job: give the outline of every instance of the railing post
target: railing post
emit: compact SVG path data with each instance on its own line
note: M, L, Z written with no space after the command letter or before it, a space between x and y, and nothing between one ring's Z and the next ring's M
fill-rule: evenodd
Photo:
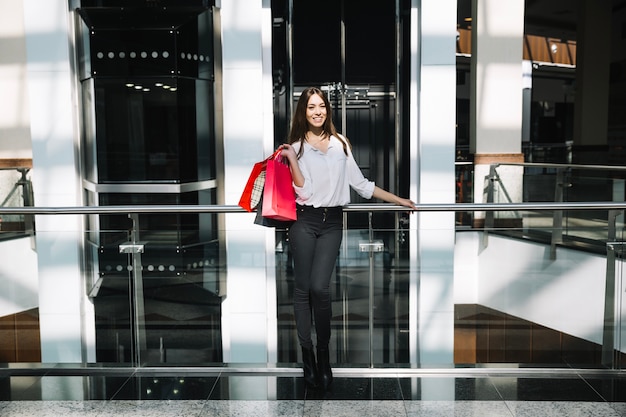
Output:
M384 249L384 243L380 240L374 240L372 221L373 212L368 212L368 242L359 242L359 250L362 252L368 252L369 260L369 339L369 350L370 354L369 363L370 368L373 368L374 364L374 283L374 252L382 252Z
M617 210L609 210L608 217L607 267L606 272L604 308L604 321L603 332L602 353L601 360L603 365L611 369L615 368L616 360L615 342L616 338L616 314L620 314L615 310L616 302L616 270L615 266L616 258L616 246L623 246L626 242L615 242L616 232L616 220L623 211Z
M556 246L563 242L563 210L553 210L553 219L551 241L550 259L556 259ZM555 203L562 203L563 201L564 188L570 184L565 184L565 173L563 168L558 168L557 171L554 200Z
M483 193L483 201L486 203L493 203L494 201L495 184L497 177L496 164L491 164L488 176L486 179L484 188ZM486 248L488 245L488 231L494 227L494 211L487 211L485 214L485 221L483 233L483 248Z
M30 207L34 205L33 191L31 182L27 176L29 169L27 168L21 168L17 170L21 173L21 177L18 183L22 186L23 196L23 207ZM24 215L25 232L30 234L34 234L35 229L34 222L34 215Z
M133 366L141 366L142 354L146 349L145 313L143 287L141 253L144 253L144 242L139 241L139 222L137 213L132 213L128 215L132 222L132 228L130 232L130 238L129 242L119 245L119 252L129 254L132 274L132 278L129 283L131 301L132 341L131 352Z

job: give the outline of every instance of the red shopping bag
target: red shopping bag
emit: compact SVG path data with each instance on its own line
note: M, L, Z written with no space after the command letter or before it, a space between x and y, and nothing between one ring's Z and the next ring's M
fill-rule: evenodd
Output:
M266 170L267 162L275 158L280 152L280 150L278 150L265 160L255 163L239 201L238 205L245 209L246 211L253 212L258 206L262 196L265 182Z
M297 219L296 212L295 194L292 183L292 178L289 166L284 161L279 152L271 159L267 160L266 169L265 185L263 194L262 211L262 216L267 219L271 219L285 221L292 221Z

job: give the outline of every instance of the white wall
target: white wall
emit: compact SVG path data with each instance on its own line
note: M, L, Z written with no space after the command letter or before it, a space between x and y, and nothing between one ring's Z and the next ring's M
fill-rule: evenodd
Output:
M604 319L604 298L606 275L606 257L558 247L556 259L551 261L549 246L516 239L490 235L486 249L481 249L482 232L459 232L455 249L455 304L476 303L601 345Z
M37 264L37 255L32 246L33 240L30 236L21 238L0 242L0 287L2 290L0 293L0 317L5 316L32 309L39 306L39 288Z

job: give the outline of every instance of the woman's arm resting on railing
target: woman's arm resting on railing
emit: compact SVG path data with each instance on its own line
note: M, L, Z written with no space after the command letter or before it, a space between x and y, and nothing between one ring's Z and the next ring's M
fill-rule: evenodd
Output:
M375 185L374 191L372 197L378 199L382 200L386 202L393 203L399 205L408 207L414 210L415 208L415 203L408 199L400 197L394 194L382 189Z

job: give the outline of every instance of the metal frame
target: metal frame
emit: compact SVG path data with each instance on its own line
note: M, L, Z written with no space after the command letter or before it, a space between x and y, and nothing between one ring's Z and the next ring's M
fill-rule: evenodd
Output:
M128 377L169 376L179 377L182 373L187 376L218 376L222 377L231 376L254 375L262 376L297 377L302 376L302 369L296 365L292 367L264 366L251 366L247 364L236 364L211 367L202 366L131 367L102 365L97 367L90 364L64 364L61 368L56 364L42 364L42 366L17 368L0 368L0 377L25 376L120 376ZM501 366L501 367L464 367L456 368L334 368L333 375L341 377L359 378L384 377L390 378L451 377L467 377L482 378L505 377L557 379L566 378L594 377L599 378L607 377L620 378L626 378L626 373L620 370L610 369L564 368L522 368Z
M110 206L71 206L49 207L0 207L0 214L66 215L85 214L117 214L140 213L169 213L173 212L188 213L248 213L238 205L209 205L205 206L195 205L112 205ZM626 210L626 201L621 202L567 202L517 203L424 203L415 205L415 212L432 212L497 211L561 210ZM345 205L343 210L347 212L387 212L391 211L406 212L411 211L407 207L386 203L359 203Z

